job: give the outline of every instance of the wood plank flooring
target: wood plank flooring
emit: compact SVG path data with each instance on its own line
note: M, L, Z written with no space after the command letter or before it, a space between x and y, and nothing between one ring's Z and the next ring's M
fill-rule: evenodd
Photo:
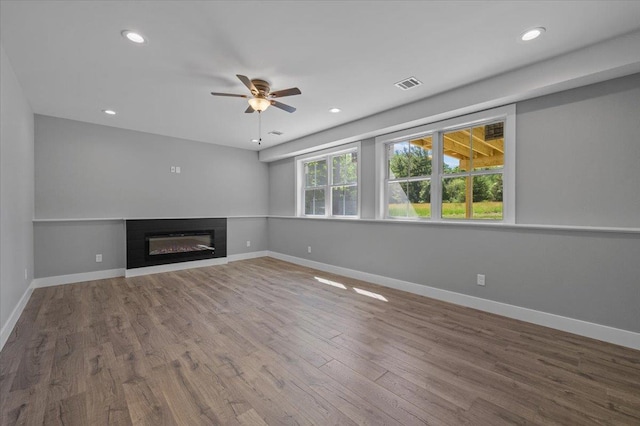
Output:
M405 424L462 425L538 424L587 425L595 424L640 425L640 352L581 337L290 264L268 257L219 266L133 278L119 278L35 290L0 357L0 407L2 425L306 425ZM385 300L358 293L354 288L381 295Z

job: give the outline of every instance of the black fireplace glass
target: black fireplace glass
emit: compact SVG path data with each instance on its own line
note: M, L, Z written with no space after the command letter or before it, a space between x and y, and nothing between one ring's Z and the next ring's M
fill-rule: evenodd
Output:
M146 255L149 257L162 256L177 256L188 255L195 252L214 251L214 238L213 231L199 231L195 232L186 232L155 235L146 235L147 251Z

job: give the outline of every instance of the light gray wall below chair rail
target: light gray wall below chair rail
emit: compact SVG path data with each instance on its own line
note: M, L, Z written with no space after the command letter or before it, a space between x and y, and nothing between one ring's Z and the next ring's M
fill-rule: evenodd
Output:
M125 268L125 228L123 220L112 220L110 221L91 221L81 222L77 221L61 222L35 222L34 226L35 277L39 278L107 270ZM95 259L96 254L102 254L103 261L99 264Z
M227 225L227 251L229 256L246 253L264 251L268 250L268 240L267 217L261 217L259 218L229 218ZM250 248L245 244L250 240Z
M89 221L34 222L36 278L41 278L116 269L124 269L126 265L125 236L124 220L98 220ZM268 250L267 218L263 217L253 218L229 218L227 225L227 252L229 256L258 251ZM95 259L97 254L102 254L102 262L98 263ZM246 241L250 241L252 246L246 247Z
M424 225L400 223L382 223L290 218L269 218L269 247L271 251L327 264L397 279L518 306L632 331L640 332L640 261L640 235L635 234L534 230L530 229L463 227L452 225ZM476 274L486 275L486 287L476 286ZM312 253L307 253L307 246L312 246Z

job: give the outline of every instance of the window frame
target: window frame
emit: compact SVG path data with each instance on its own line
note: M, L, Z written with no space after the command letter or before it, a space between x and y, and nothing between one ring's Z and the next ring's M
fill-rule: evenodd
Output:
M375 173L376 177L376 219L393 221L397 220L430 222L494 224L504 223L509 224L515 223L515 203L516 119L516 108L515 103L501 107L457 117L375 137L376 159ZM443 173L443 134L448 132L484 124L489 124L496 121L504 121L504 165L502 169L503 189L503 220L494 220L467 218L463 219L455 218L442 218L442 178L455 176ZM432 172L430 176L423 176L422 179L430 179L431 218L415 216L393 217L388 215L387 191L389 178L388 173L388 144L411 140L427 136L432 136ZM459 175L472 176L487 174L492 174L491 171L469 171Z
M433 153L431 158L432 173L428 175L411 176L411 162L409 162L408 172L406 177L400 177L392 178L389 173L390 171L388 166L390 159L388 147L399 142L407 142L408 144L409 152L411 152L411 145L409 142L409 138L403 138L401 139L384 143L384 156L385 168L384 172L385 176L383 186L385 200L384 205L384 218L395 220L413 219L414 218L419 219L422 217L416 216L389 216L388 205L388 189L390 183L408 184L411 182L422 182L429 181L430 187L433 182ZM433 138L435 135L431 133L420 134L420 137L431 137L433 142Z
M295 157L296 175L296 216L312 218L328 218L351 219L359 219L361 212L361 141L356 142L336 147L313 152ZM304 168L304 164L314 161L325 159L327 161L327 183L323 186L313 188L320 188L324 187L325 193L325 215L309 215L305 213L305 196L306 184ZM354 151L357 155L357 179L355 184L334 184L333 179L333 158ZM338 186L353 186L357 188L357 215L333 215L333 204L332 189Z

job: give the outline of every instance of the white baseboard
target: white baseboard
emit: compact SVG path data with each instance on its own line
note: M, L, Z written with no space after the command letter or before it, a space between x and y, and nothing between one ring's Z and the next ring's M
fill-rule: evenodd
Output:
M32 281L32 287L37 288L53 286L67 284L113 278L124 276L125 269L119 268L117 269L105 270L65 275L37 278Z
M231 262L256 258L261 257L267 257L269 252L265 250L266 251L260 251L230 255L228 257L228 261Z
M540 325L634 349L640 350L640 333L620 329L558 315L481 298L396 279L373 274L296 257L276 252L269 251L268 256L304 266L357 279L392 288L496 314Z
M11 334L27 303L28 302L33 291L33 281L27 288L5 323L0 332L0 352L11 335Z
M228 260L227 256L218 258L200 260L185 262L167 264L154 266L129 269L124 270L124 276L128 278L133 277L152 274L177 271L181 270L211 266L226 264Z

